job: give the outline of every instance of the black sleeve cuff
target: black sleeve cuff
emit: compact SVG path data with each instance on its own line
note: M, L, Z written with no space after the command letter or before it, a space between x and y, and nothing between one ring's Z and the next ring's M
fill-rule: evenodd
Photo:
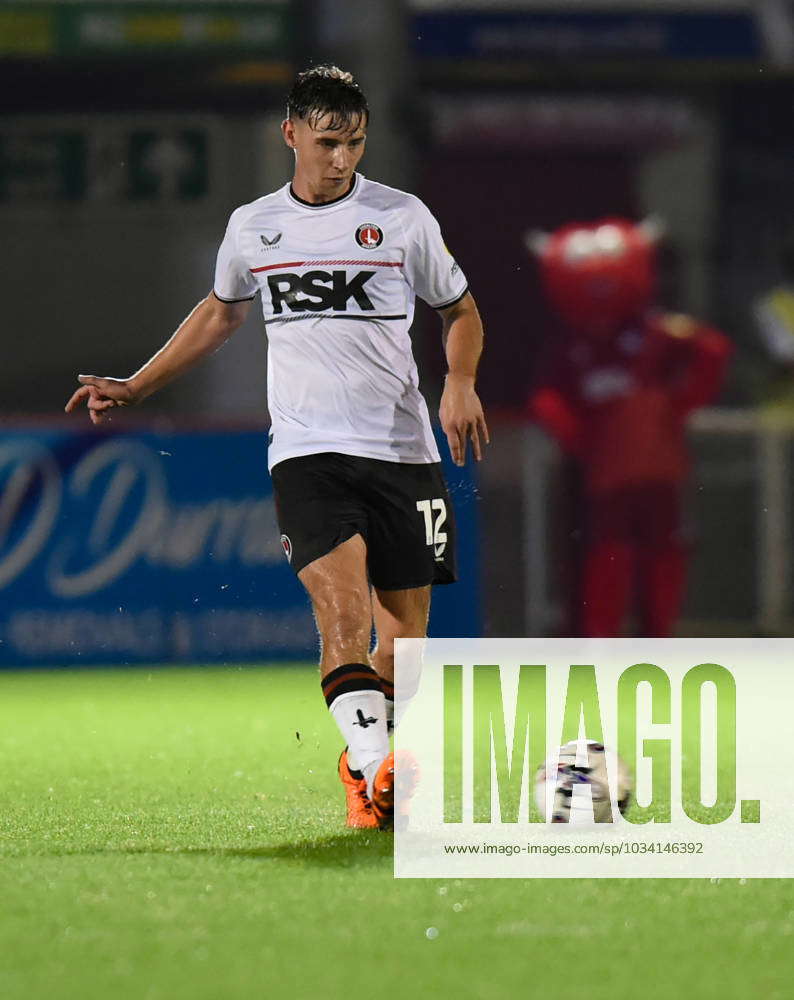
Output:
M218 300L227 304L232 304L247 301L251 301L255 298L257 293L251 296L238 299L228 299L221 297L213 288L213 294Z
M437 305L431 306L436 310L442 310L448 308L453 305L462 300L469 291L468 283L463 291L458 296L447 302Z

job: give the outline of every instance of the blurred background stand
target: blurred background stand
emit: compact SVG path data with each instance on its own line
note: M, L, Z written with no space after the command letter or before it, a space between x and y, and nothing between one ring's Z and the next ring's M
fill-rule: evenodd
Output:
M362 3L355 0L314 0L305 4L306 24L314 25L316 49L309 53L307 63L330 62L352 70L367 96L372 120L362 172L374 180L405 190L412 190L415 180L414 167L417 133L414 68L410 39L412 17L407 0L380 0L376 3Z

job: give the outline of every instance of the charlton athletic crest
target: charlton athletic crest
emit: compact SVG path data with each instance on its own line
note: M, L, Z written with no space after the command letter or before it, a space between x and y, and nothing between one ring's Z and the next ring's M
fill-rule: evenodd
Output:
M359 246L365 249L373 250L380 246L383 241L383 233L379 226L371 223L364 223L357 228L355 235L355 239Z
M281 543L286 557L289 563L291 562L292 554L292 544L290 538L285 534L281 534Z

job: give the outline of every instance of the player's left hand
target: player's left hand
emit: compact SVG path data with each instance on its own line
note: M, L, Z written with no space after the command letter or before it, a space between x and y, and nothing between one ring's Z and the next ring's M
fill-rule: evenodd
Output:
M450 374L446 378L445 385L440 404L439 415L442 427L446 435L453 461L459 466L464 466L466 458L467 441L471 440L473 455L478 462L482 459L481 437L484 443L490 443L489 434L482 406L474 387L474 378L470 376Z
M131 380L87 375L79 375L78 380L83 384L71 396L65 407L65 412L70 413L82 403L86 403L89 416L93 424L98 425L110 417L109 411L114 408L132 405L135 401L135 396L130 385Z

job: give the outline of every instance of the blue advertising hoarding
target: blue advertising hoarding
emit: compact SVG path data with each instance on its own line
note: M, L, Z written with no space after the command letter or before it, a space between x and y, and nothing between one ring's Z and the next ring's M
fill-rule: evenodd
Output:
M308 600L286 561L277 529L271 487L266 468L266 434L261 431L152 432L103 433L21 429L5 431L0 441L0 666L156 662L314 658L318 648ZM480 627L477 556L477 492L471 469L456 469L447 461L446 472L459 524L461 584L435 588L431 630L439 636L476 635Z
M753 12L748 10L713 11L628 9L615 11L593 10L468 10L458 9L421 11L414 18L415 52L424 58L500 60L506 58L613 58L710 59L753 60L763 57L764 46Z

